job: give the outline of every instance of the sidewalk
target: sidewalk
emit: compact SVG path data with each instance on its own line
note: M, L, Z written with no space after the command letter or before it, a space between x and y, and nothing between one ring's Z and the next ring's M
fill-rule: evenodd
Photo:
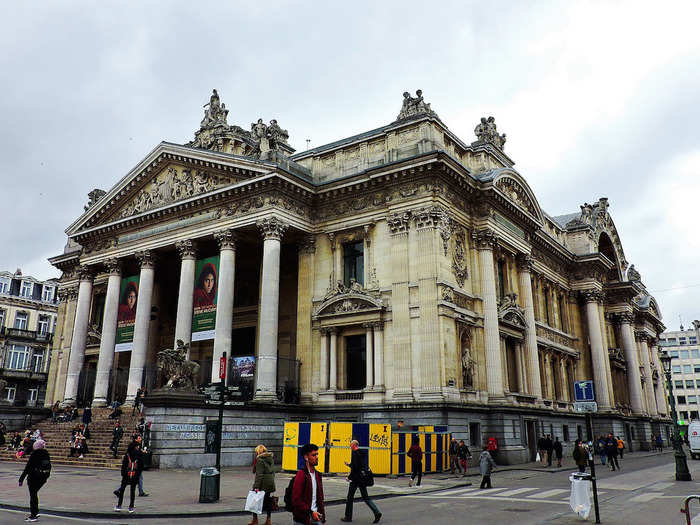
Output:
M128 519L200 516L231 516L247 514L243 510L246 496L252 485L254 477L249 467L222 468L221 483L221 499L218 503L198 504L200 477L199 470L153 470L144 472L144 488L151 496L136 499L136 512ZM112 509L116 501L112 493L120 484L120 471L94 468L55 466L51 477L40 493L40 508L52 514L95 519L113 518L117 515ZM473 476L479 476L475 458L470 464L466 478L446 473L425 475L421 487L408 488L408 476L394 478L377 477L374 486L368 490L375 500L411 494L423 494L471 485ZM17 480L24 466L23 462L0 462L0 479L4 488L0 501L0 508L28 511L28 492L26 486L18 487ZM325 475L324 480L324 492L327 505L344 504L348 484L343 476ZM558 472L577 469L570 458L565 458L562 468L548 468L536 463L497 467L499 472L515 471ZM284 491L291 477L290 473L278 473L276 477L276 493L282 506ZM655 452L638 452L624 456L628 461L660 454ZM129 505L126 495L124 508ZM662 454L673 453L671 448Z

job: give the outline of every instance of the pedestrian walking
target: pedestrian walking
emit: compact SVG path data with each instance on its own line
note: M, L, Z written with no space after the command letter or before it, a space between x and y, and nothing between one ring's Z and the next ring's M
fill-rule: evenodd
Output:
M573 453L573 458L575 462L578 467L579 472L583 473L586 472L586 467L588 460L588 452L584 446L581 440L577 440Z
M90 407L86 407L83 411L82 418L82 423L85 427L85 431L82 433L86 433L88 428L92 421L92 414L91 409Z
M547 434L545 439L544 441L545 451L547 455L547 466L550 467L552 466L553 452L553 441L552 443L551 435Z
M304 461L304 468L297 472L292 485L292 512L295 525L319 525L326 522L322 477L315 467L318 463L318 445L308 443L302 447L300 452Z
M413 442L406 455L411 459L412 463L411 477L409 481L409 487L413 486L414 478L418 478L416 486L420 486L422 478L422 464L423 452L419 444L419 439L417 437L413 438Z
M459 449L459 444L454 436L451 440L448 451L449 455L450 463L450 470L451 474L455 474L455 468L459 473L463 473L461 467L459 463L459 459L458 455Z
M614 471L621 468L617 459L618 453L618 448L617 441L614 437L612 433L610 433L607 439L606 444L606 450L611 471Z
M340 520L344 522L352 522L354 496L358 488L363 500L374 514L374 519L373 523L378 523L383 515L369 496L367 491L368 473L369 472L367 453L359 448L359 443L356 439L350 442L351 454L351 462L347 464L350 468L350 472L347 478L349 485L344 515Z
M119 444L123 436L123 429L121 426L119 421L117 421L113 430L112 435L112 442L109 448L113 451L113 457L117 459L118 453Z
M625 444L623 440L618 436L616 437L618 448L618 453L621 461L623 459L624 455Z
M537 442L537 446L539 458L540 462L544 465L546 462L545 439L544 435L540 436L540 437Z
M607 455L607 443L604 437L601 435L596 442L596 448L600 456L601 462L602 465L606 465Z
M463 478L467 473L467 460L472 457L468 447L465 443L464 440L460 440L459 443L458 454L459 462L463 469Z
M43 439L39 439L33 443L33 451L29 458L19 479L19 486L21 487L26 476L27 484L30 497L30 515L24 520L30 522L34 522L38 521L39 503L38 493L50 476L51 468L50 454L45 448L45 443Z
M255 448L255 457L253 465L253 471L256 475L252 489L256 492L263 491L265 495L263 501L262 510L266 513L267 517L264 525L271 525L271 514L274 509L272 493L276 492L274 466L273 453L268 451L264 445L260 444ZM252 518L248 525L258 525L258 514L252 512Z
M659 452L663 452L663 439L660 433L656 437L656 445L659 451Z
M561 442L560 442L558 437L555 437L555 440L553 444L553 449L555 456L557 460L557 467L560 468L562 467L563 447Z
M142 469L142 461L138 450L140 446L135 442L131 442L122 460L121 474L122 478L121 485L118 492L118 501L114 508L116 512L122 511L122 507L124 492L127 486L130 488L130 501L128 509L129 513L134 513L134 504L136 489Z
M142 467L139 474L138 485L138 497L148 497L150 494L144 491L143 484L143 468L144 464L143 457L144 450L143 449L143 442L141 436L135 433L132 437L132 444L139 445L136 452L138 460ZM113 490L114 495L118 497L120 488L119 486L114 492Z
M480 489L488 488L488 489L492 488L491 479L491 474L496 465L488 449L488 445L485 445L479 458L480 468L480 474L482 475L482 479Z

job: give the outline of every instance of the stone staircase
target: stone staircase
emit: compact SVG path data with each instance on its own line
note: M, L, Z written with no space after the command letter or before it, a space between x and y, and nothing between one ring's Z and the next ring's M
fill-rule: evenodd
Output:
M131 415L129 407L123 407L123 413L120 419L120 423L124 430L124 434L119 446L119 452L115 460L109 446L112 441L112 432L116 420L108 419L111 409L93 409L90 430L91 437L88 441L89 452L82 460L77 457L69 457L70 448L69 444L73 428L81 422L82 410L79 417L74 422L58 423L52 423L51 417L34 424L32 428L40 429L51 457L52 464L57 465L99 468L120 469L123 456L134 432L139 418ZM15 451L9 451L4 448L0 451L0 460L9 461L24 462L25 459L15 459Z

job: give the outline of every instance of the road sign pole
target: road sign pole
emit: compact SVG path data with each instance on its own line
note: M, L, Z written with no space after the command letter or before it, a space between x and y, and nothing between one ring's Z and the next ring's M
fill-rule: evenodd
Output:
M225 379L226 369L225 365L226 361L226 352L224 352L221 361L223 369L220 369L220 376L221 380L219 384L219 390L221 398L220 401L218 418L217 439L216 468L220 473L221 463L221 455L223 427L223 418L225 386Z
M593 450L589 450L589 459L591 471L591 479L594 503L595 516L596 518L595 523L600 525L600 517L598 497L597 484L595 470L595 462L593 452ZM589 443L591 443L591 449L594 449L594 439L592 423L592 417L591 413L586 413L586 424Z

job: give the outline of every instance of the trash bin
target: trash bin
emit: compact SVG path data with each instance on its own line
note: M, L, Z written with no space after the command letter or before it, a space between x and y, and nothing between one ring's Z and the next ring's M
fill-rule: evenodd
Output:
M587 473L581 473L575 472L569 478L571 484L570 505L573 512L583 519L588 519L592 506L592 488L591 475Z
M220 479L220 473L216 468L212 467L202 468L200 473L201 477L200 486L199 503L213 503L219 501Z

